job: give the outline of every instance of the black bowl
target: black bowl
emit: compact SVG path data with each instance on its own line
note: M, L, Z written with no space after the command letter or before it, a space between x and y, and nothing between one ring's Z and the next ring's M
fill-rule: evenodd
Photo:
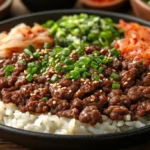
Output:
M99 135L58 135L32 132L13 128L5 126L6 125L0 125L0 137L7 140L32 148L51 149L65 149L67 150L72 149L70 150L77 149L84 149L87 147L92 149L96 147L96 148L103 149L109 148L114 149L123 147L127 147L131 145L137 145L137 144L147 140L150 138L150 126L143 127L139 129L136 129L120 133L115 133ZM42 23L49 19L53 19L56 20L62 16L63 15L68 15L82 13L94 14L98 15L102 17L110 17L116 21L117 21L122 18L123 19L127 21L133 21L150 27L150 23L146 21L133 17L121 14L100 11L84 10L60 10L58 11L51 11L39 13L32 14L15 18L0 23L0 32L4 30L8 30L18 23L22 23L23 22L27 24L31 25L35 22Z
M59 9L72 8L75 4L76 0L22 0L22 1L27 7L28 8L32 11L36 11L34 12L48 10Z

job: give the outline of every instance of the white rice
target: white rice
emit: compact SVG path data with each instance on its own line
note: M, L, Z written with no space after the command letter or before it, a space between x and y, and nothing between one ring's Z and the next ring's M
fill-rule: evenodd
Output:
M150 125L150 117L143 118L139 118L139 120L135 121L130 121L131 117L130 115L126 115L125 117L125 121L117 121L109 119L108 117L104 115L102 116L103 122L104 123L97 123L96 125L92 126L88 124L82 123L77 120L73 119L68 119L63 117L59 117L56 115L51 115L51 113L45 114L35 115L28 113L30 112L23 113L13 104L12 103L8 104L4 104L1 100L0 102L0 124L2 124L13 127L17 128L31 131L47 133L62 134L76 135L78 134L82 135L83 134L89 135L87 134L98 134L111 133L120 132L137 128L143 127L147 125Z

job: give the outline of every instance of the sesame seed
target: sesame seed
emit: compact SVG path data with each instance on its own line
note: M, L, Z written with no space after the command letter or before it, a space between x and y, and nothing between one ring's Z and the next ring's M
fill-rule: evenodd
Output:
M69 90L69 93L73 92L71 91L73 90Z
M61 75L58 75L59 78L61 78Z
M125 85L129 83L127 82L122 83Z
M90 96L92 97L90 98L95 99L95 96L93 95Z
M92 98L89 100L92 102L95 100Z
M132 79L130 78L127 79L128 81Z
M81 78L80 81L85 81L85 79L83 78Z
M100 81L94 81L93 83L95 84L99 82Z
M48 75L44 76L47 78L50 76Z
M49 82L44 83L47 85L49 85Z
M45 57L41 56L39 57L42 59Z
M66 87L62 87L62 89L66 89Z
M103 78L105 76L103 74L99 74L101 75L99 76Z
M20 88L24 91L27 89L25 88Z
M53 87L56 88L57 86L56 82L55 84L54 82Z
M0 64L1 63L5 60L0 60Z
M51 102L53 103L54 106L56 103L56 101Z

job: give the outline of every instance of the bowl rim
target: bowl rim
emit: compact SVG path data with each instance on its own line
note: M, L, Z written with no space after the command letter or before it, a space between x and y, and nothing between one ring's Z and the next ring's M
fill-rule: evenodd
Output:
M29 136L30 137L37 137L44 138L62 139L70 140L75 139L79 139L83 140L88 139L92 140L92 141L98 138L99 139L104 139L102 140L109 139L117 139L121 137L127 137L132 136L139 135L143 133L147 133L150 132L150 125L145 126L140 128L130 130L117 133L98 134L94 135L62 135L58 134L46 133L37 132L29 131L12 127L6 125L0 124L0 131L8 132L13 134ZM51 14L62 14L62 15L66 13L75 14L82 13L95 14L100 15L104 15L117 18L129 20L132 20L141 24L148 26L150 26L150 22L136 17L124 14L111 12L107 11L102 11L83 9L66 9L62 10L57 10L47 11L29 14L20 16L5 20L0 22L0 26L4 26L6 24L17 21L17 20L22 19L32 18L37 16L41 16ZM1 33L1 29L0 31Z
M4 1L0 6L0 12L7 8L12 2L12 0L4 0Z
M88 6L91 7L89 6L97 8L101 8L114 7L116 5L118 5L126 1L127 0L118 0L120 1L116 0L115 0L111 2L107 3L93 2L90 0L81 0L81 4L82 2L83 4Z

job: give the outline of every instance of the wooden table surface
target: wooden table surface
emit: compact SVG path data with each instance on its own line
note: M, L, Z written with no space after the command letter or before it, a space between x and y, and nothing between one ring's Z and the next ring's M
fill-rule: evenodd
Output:
M26 14L31 12L19 1L21 0L13 0L13 2L11 10L11 14L14 16L15 16ZM30 148L26 148L24 147L10 142L0 139L0 150L31 150ZM123 149L120 150L150 150L150 140L147 142L143 143L140 145L135 145L131 147ZM63 148L61 149L63 150Z

